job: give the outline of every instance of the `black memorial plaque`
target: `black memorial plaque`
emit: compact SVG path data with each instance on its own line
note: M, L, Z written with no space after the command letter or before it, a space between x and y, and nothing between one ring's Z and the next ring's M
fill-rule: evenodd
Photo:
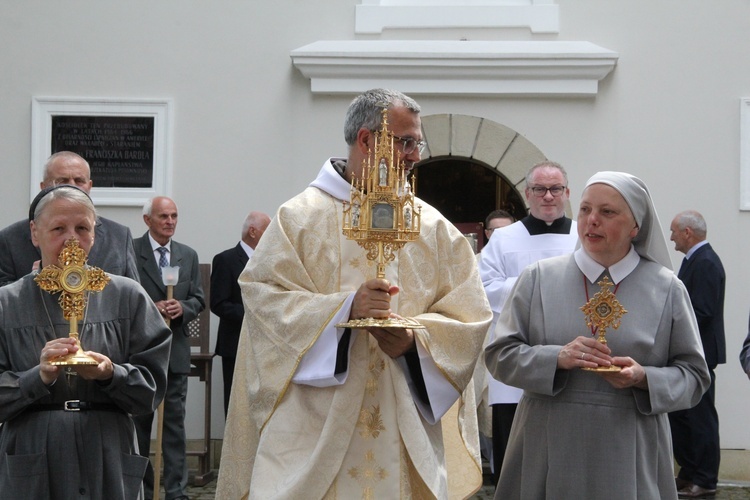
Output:
M77 153L89 162L94 188L153 188L154 128L154 117L52 115L51 153L67 150Z

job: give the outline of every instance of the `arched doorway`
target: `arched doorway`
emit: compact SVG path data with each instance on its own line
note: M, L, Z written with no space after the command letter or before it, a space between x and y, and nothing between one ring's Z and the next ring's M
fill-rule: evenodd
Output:
M464 115L443 114L422 116L422 129L427 148L414 172L414 182L417 195L435 207L466 234L476 234L476 249L480 250L484 243L482 224L487 214L497 208L511 209L516 219L525 216L527 212L526 200L522 193L526 171L533 165L547 159L545 155L533 144L517 132L505 126L483 118Z
M524 217L527 212L524 200L512 184L500 174L480 162L470 158L432 157L419 163L415 169L415 182L418 186L420 198L436 207L440 207L441 213L454 223L465 223L483 220L490 211L500 208L509 212L517 219Z
M482 224L488 213L498 208L506 210L517 219L524 217L527 212L524 200L514 186L501 174L483 163L471 158L448 157L431 157L420 162L414 170L414 182L419 197L436 208L470 238L476 240L476 250L480 250L485 243Z

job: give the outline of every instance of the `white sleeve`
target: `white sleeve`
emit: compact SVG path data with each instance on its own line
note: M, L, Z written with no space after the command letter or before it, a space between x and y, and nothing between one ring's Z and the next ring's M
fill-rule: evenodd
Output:
M405 374L414 402L423 418L431 425L437 423L456 401L460 395L453 386L443 375L428 352L417 339L416 344L421 369L430 404L428 405L421 401L415 389L405 358L401 356L397 360Z
M338 347L344 328L335 328L336 324L348 321L353 300L355 294L352 293L328 324L310 349L303 356L292 379L292 383L321 387L341 385L345 382L348 374L348 369L337 375L335 372ZM349 351L354 342L355 331L352 329L352 337L349 343Z

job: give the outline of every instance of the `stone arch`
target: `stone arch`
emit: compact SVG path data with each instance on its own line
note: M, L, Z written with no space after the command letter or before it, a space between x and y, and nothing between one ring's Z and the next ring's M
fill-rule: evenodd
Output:
M473 159L485 164L514 187L528 209L528 204L523 194L526 172L533 165L548 159L540 149L518 132L506 126L485 118L458 114L437 114L421 116L423 136L427 146L422 156L423 161L434 157L461 157ZM570 203L566 202L566 213L570 216L571 212Z

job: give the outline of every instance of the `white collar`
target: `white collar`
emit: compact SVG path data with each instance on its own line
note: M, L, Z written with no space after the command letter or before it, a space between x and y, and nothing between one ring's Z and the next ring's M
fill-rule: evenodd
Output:
M156 252L158 248L162 247L162 246L167 249L168 253L172 254L171 253L171 239L164 245L159 244L152 236L149 231L148 233L148 237L152 248L152 251Z
M255 250L242 240L240 240L240 244L243 249L249 258L251 257L254 251Z
M593 284L601 275L607 269L613 282L617 284L628 276L637 266L641 258L634 248L631 244L629 253L622 259L608 268L606 268L595 261L588 255L582 247L576 250L574 254L575 261L579 268L587 278L589 282Z
M690 248L686 254L685 259L689 260L699 248L709 243L708 242L707 240L704 240L700 242L695 244L694 246Z
M351 198L351 184L344 179L332 166L332 161L343 161L343 158L331 158L324 163L315 180L310 183L310 186L319 188L330 195L342 201L349 201Z

